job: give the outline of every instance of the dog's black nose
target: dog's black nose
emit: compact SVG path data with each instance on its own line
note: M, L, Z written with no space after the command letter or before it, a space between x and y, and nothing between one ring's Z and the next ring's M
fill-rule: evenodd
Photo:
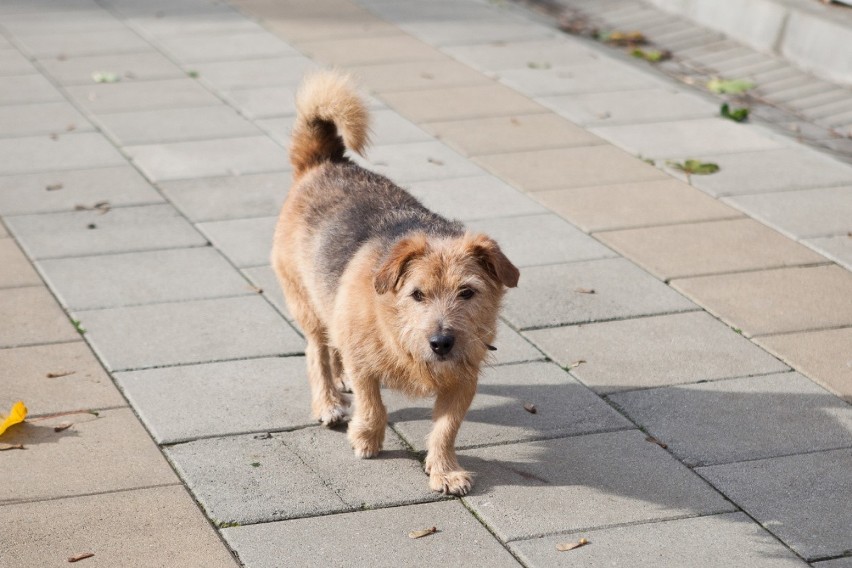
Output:
M429 338L429 344L434 353L441 355L445 355L451 351L455 341L454 335L444 334L438 334L440 335L435 335Z

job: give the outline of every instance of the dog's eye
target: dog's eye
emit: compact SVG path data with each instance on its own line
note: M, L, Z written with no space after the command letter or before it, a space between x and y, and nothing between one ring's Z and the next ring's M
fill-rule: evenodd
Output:
M459 293L459 297L466 300L471 298L474 296L475 292L473 289L469 288L463 288Z
M417 289L416 289L411 293L411 297L417 302L422 302L424 298L424 296L421 290Z

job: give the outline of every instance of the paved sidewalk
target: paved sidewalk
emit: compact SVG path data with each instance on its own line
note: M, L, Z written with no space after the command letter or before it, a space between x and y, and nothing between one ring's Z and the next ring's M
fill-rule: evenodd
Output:
M723 121L714 102L533 20L512 6L473 0L234 0L234 4L207 0L0 0L0 414L20 398L31 416L0 438L0 462L0 566L66 566L70 556L94 552L82 566L644 566L849 568L852 561L852 366L852 168L761 126ZM429 207L495 236L522 272L521 285L508 296L495 354L458 438L461 462L478 474L474 491L461 500L430 493L421 463L430 424L428 403L385 393L391 422L384 452L376 460L356 460L342 431L321 429L311 421L301 336L288 315L268 262L273 225L291 179L286 152L295 88L306 70L333 65L355 72L370 97L375 133L367 164L408 188ZM719 162L719 174L683 178L664 163L691 158ZM565 553L555 546L582 538L591 544ZM434 526L439 532L414 541L407 532Z

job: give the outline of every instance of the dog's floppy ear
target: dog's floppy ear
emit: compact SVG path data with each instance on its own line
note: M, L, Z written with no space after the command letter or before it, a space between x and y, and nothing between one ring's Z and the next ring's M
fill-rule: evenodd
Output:
M482 234L470 236L469 246L473 255L478 258L489 274L497 281L510 288L516 287L518 283L520 274L518 270L505 255L501 250L498 244L492 239Z
M405 273L406 267L410 261L426 252L427 242L425 235L419 234L402 239L395 244L384 259L382 264L374 276L374 284L376 292L381 295L397 287Z

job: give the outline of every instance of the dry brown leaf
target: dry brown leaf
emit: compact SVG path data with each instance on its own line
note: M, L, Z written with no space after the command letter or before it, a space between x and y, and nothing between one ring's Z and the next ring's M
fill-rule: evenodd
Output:
M409 532L408 536L413 539L417 539L437 532L437 527L433 527L426 529L414 531Z
M438 159L432 158L430 157L426 159L428 162L439 166L444 165L444 162Z
M22 450L26 449L24 445L22 444L0 444L0 451L15 450Z
M66 131L68 131L68 132L76 130L77 126L75 125L77 124L71 123L66 126Z
M75 371L62 371L58 372L48 372L46 375L47 378L58 378L75 374L77 372Z
M259 294L263 294L263 289L257 286L251 285L247 286L256 293Z
M511 117L510 119L510 123L517 126L520 125L520 121L516 118L515 117Z
M63 422L53 428L55 432L60 432L65 430L71 427L73 423L67 422Z
M576 287L575 292L583 294L594 294L597 292L593 289L589 288L577 288Z
M536 414L537 413L537 409L535 405L531 403L526 403L522 406L526 411L532 414Z
M50 133L49 137L50 137L51 140L58 140L59 136L57 133Z
M572 550L583 546L589 544L589 540L585 538L581 538L578 542L572 543L560 543L556 545L556 549L561 552L566 551Z
M647 436L645 440L652 443L656 444L662 448L665 449L669 446L666 446L668 445L652 436Z
M580 359L582 360L573 361L567 368L572 369L578 367L582 364L586 363L588 361Z
M64 187L62 183L55 183L53 184L49 184L44 188L48 191L53 191L62 189Z
M86 552L69 557L67 560L70 563L74 563L79 561L85 559L95 556L95 554L91 552Z
M420 74L421 78L429 80L431 80L435 78L433 74L426 72L424 72Z

